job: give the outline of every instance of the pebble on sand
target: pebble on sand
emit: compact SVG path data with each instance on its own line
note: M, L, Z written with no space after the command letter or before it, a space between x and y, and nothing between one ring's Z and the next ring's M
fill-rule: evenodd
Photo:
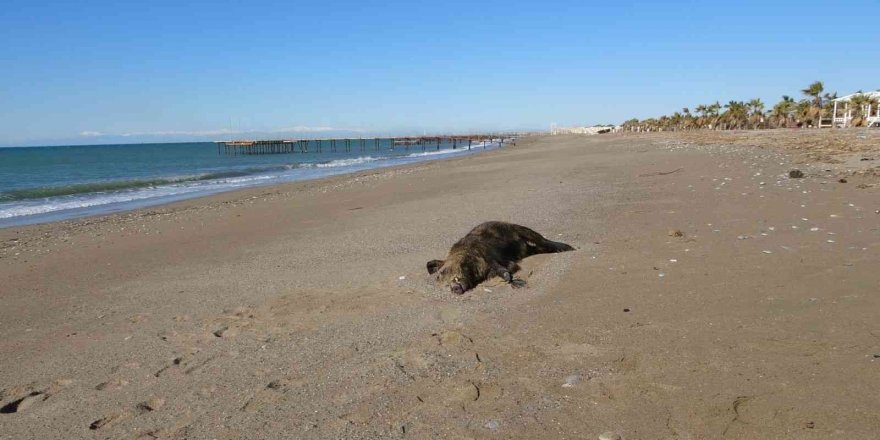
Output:
M804 177L804 173L801 171L797 169L796 169L789 171L789 177L792 178L802 178Z
M562 386L568 388L573 387L578 384L581 380L581 377L578 375L570 375L566 377Z
M601 440L622 440L622 436L619 434L610 430L599 435L598 439Z
M484 427L491 430L496 430L500 427L500 423L499 422L494 420L490 420L484 424Z

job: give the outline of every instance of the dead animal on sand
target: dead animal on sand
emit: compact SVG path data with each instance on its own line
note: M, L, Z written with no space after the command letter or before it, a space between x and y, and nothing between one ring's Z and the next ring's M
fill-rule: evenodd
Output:
M427 263L427 270L439 283L448 285L453 293L461 294L475 287L480 283L493 276L497 276L503 279L513 287L521 287L527 284L523 280L514 278L513 274L519 270L518 262L524 258L536 254L561 252L575 250L569 244L551 241L529 228L511 223L493 221L480 224L452 246L446 260L432 260Z

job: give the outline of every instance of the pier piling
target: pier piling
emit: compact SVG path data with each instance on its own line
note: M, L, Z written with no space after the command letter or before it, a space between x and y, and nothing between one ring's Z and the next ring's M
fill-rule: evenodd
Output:
M503 146L505 142L513 144L516 135L511 133L502 134L460 135L377 138L362 138L354 139L348 138L310 139L252 140L216 141L218 155L236 156L243 155L285 154L296 153L298 148L299 153L309 153L309 143L314 141L315 151L319 153L323 153L323 141L329 141L330 152L337 152L337 141L342 141L346 152L352 152L355 139L360 152L365 152L368 148L368 143L371 139L376 152L382 151L387 141L389 150L394 151L396 146L402 145L407 152L411 146L421 146L422 152L426 151L429 142L435 142L435 149L439 151L444 143L449 144L454 151L466 141L468 150L472 150L474 140L480 143L486 149L486 143L495 140Z

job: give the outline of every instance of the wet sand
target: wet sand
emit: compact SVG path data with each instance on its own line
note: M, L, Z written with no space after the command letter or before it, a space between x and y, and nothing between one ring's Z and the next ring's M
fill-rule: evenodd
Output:
M880 429L880 295L880 224L877 169L880 153L877 130L818 134L803 131L521 138L516 146L475 156L232 193L107 217L0 230L0 438L220 438L596 438L609 431L625 439L710 438L872 438ZM577 247L575 252L530 257L521 264L527 289L512 289L495 278L460 297L430 283L424 267L476 224L488 220L510 220ZM787 177L793 167L806 172L802 180ZM847 150L849 137L867 145ZM832 136L831 145L815 136Z

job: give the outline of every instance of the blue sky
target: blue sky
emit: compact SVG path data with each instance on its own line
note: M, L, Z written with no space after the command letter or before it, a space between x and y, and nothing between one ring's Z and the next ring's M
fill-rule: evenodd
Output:
M116 1L48 2L5 0L0 15L0 145L165 141L260 136L276 137L319 136L341 133L392 134L547 128L550 123L569 124L618 123L630 117L649 117L702 103L759 97L770 105L784 94L799 96L799 90L817 78L840 94L880 88L880 6L876 1L818 2L807 1L679 2L444 2L440 1L274 2L120 2Z

